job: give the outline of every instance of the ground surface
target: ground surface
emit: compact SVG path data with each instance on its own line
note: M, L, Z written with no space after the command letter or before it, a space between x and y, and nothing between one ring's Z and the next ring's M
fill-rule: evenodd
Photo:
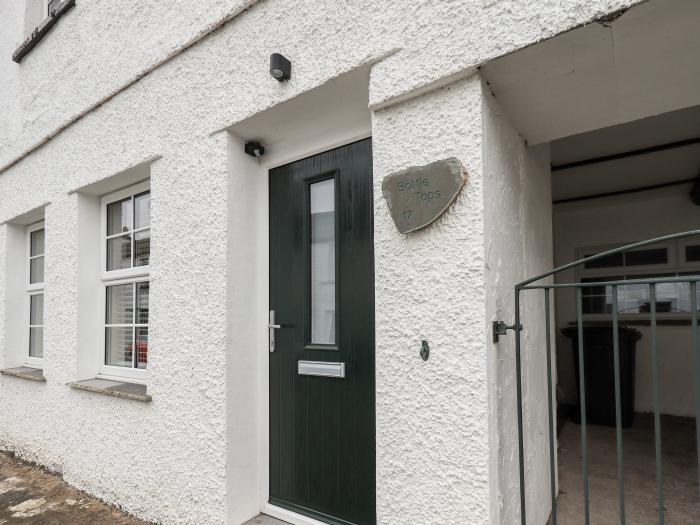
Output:
M700 524L700 505L699 501L694 419L668 416L662 416L663 465L665 521L670 525ZM658 524L658 511L653 416L637 413L633 427L623 431L623 444L625 472L625 500L626 522L635 525ZM616 438L615 427L589 426L588 431L590 505L590 523L597 525L615 525L619 523L618 508ZM583 524L583 489L580 450L580 426L567 421L559 438L559 475L560 491L558 499L558 525Z
M244 525L289 525L288 523L269 516L263 515L262 514L245 523Z
M0 452L0 525L145 525L145 522L132 518L78 490L72 488L59 477L29 463L17 459L10 455Z

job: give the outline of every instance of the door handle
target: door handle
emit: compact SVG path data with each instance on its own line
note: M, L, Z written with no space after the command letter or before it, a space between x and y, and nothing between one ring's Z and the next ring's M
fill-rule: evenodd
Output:
M275 324L275 311L270 309L269 314L269 320L268 324L269 334L269 349L270 353L274 352L276 348L275 343L275 330L282 328L282 325L278 324Z

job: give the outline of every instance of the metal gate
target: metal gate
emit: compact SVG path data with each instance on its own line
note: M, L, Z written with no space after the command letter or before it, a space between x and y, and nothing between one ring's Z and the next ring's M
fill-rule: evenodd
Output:
M659 525L664 523L664 492L657 351L657 319L656 286L665 283L686 283L689 287L693 361L692 361L695 407L696 442L698 462L698 475L700 479L700 350L698 334L698 303L696 293L700 275L683 275L672 277L629 279L610 281L557 284L536 284L546 278L566 270L581 266L591 261L660 242L700 235L700 230L694 230L639 242L590 256L565 265L517 284L515 288L515 325L507 326L501 322L494 323L494 339L512 329L515 333L516 384L518 412L520 499L522 525L526 525L526 513L521 358L523 350L521 340L521 293L540 291L544 303L546 339L546 364L548 395L550 490L552 505L550 523L557 524L557 505L555 459L555 421L552 395L553 387L551 355L551 337L550 314L552 289L573 288L576 293L576 323L578 327L578 366L580 375L579 386L584 514L584 523L588 525L590 518L589 506L588 461L583 323L582 290L589 286L612 287L612 322L613 338L618 488L618 511L620 524L625 524L624 465L620 378L618 287L643 284L649 286L649 310L651 337L651 360L655 439L655 454Z

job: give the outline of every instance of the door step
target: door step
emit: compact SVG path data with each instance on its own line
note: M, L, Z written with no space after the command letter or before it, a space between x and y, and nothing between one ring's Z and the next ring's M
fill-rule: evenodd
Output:
M256 517L250 520L242 525L290 525L289 523L267 515L261 514Z

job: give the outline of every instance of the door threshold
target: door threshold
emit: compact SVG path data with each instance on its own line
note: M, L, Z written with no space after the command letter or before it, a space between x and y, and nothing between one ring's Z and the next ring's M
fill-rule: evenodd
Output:
M292 525L328 525L327 523L311 518L277 506L267 503L262 510L263 513L270 516L287 522Z

